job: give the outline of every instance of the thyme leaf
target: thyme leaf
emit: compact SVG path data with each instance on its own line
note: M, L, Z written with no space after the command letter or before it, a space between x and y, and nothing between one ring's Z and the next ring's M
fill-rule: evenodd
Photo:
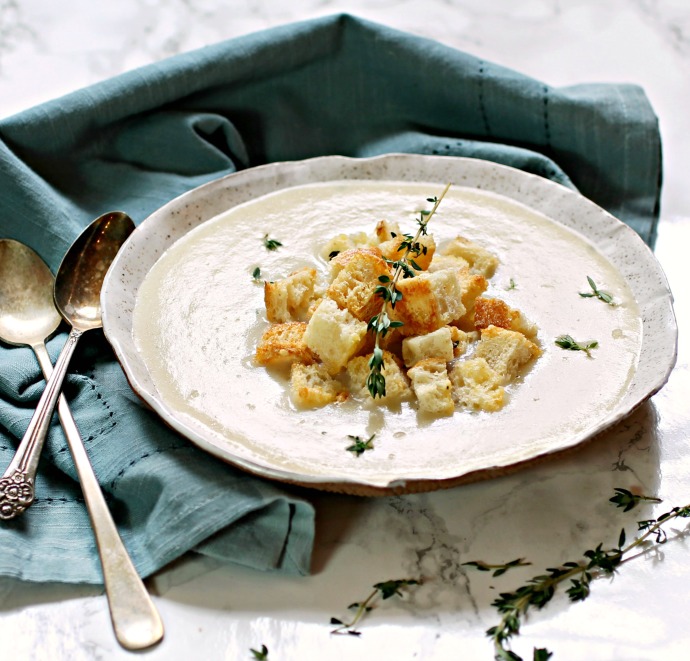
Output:
M511 568L531 565L531 562L526 562L523 558L519 558L504 564L491 564L481 561L473 561L462 563L465 566L471 566L475 568L479 571L486 572L493 571L492 577L497 577L507 572Z
M257 266L252 272L252 278L256 281L260 280L261 278L261 272L260 267Z
M555 344L563 349L575 351L584 351L591 359L591 350L598 347L598 341L591 341L584 343L578 343L571 335L562 335L555 339Z
M261 649L257 650L250 648L250 652L251 652L255 661L268 661L268 650L267 646L262 644Z
M369 362L369 372L366 382L368 390L373 398L386 396L385 377L382 372L384 365L383 352L380 346L380 341L390 329L402 326L402 322L391 320L388 314L388 307L394 309L397 302L403 299L403 295L397 287L397 283L401 277L405 279L415 277L416 271L422 271L414 258L426 253L428 249L419 241L420 237L426 235L428 223L440 204L450 187L449 182L439 197L427 198L427 202L433 203L433 207L429 210L421 210L417 219L418 231L414 236L410 234L403 234L398 251L403 253L398 260L386 260L393 269L393 277L383 275L379 279L380 285L376 287L374 294L383 300L379 313L373 316L368 323L368 330L373 331L375 335L375 342L373 354Z
M611 294L605 291L598 289L597 285L590 276L587 276L587 280L592 292L579 292L579 295L584 298L597 298L607 304L615 307L615 303Z
M270 251L274 251L283 245L281 242L275 239L269 238L268 234L265 234L263 238L263 243L265 248Z
M377 434L372 434L367 440L363 440L360 436L348 435L348 438L354 441L350 446L345 450L351 452L358 457L366 451L374 449L373 440Z

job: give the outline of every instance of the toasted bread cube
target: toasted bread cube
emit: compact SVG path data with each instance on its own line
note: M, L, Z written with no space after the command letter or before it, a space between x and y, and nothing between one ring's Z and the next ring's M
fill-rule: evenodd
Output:
M491 368L484 358L475 358L457 362L450 370L449 377L453 386L452 397L460 405L475 409L487 411L496 411L503 407L505 400L505 391L501 383L501 378L497 372Z
M389 266L382 257L369 250L348 251L346 261L327 290L326 295L335 301L340 308L347 309L357 319L368 322L381 308L382 300L375 295L375 289L381 285L379 277L392 275Z
M370 241L369 238L365 232L360 232L352 235L339 234L328 241L320 250L320 254L323 259L330 261L336 257L340 253L368 245Z
M416 363L423 359L436 357L441 358L447 363L454 359L453 334L449 326L445 326L425 335L408 337L402 340L402 352L403 360L406 366L411 367ZM459 332L458 329L453 329Z
M285 278L272 282L265 281L264 286L264 298L268 321L276 323L304 320L311 304L317 296L316 288L317 282L317 271L313 268L305 267L294 272Z
M466 310L462 302L462 282L457 269L449 269L432 273L424 272L415 277L399 280L396 286L403 296L389 313L391 319L404 323L399 329L401 334L406 336L427 334L463 316Z
M411 259L423 271L427 270L432 261L436 247L435 241L430 234L425 236L421 236L417 242L419 253L410 252L406 258L409 264ZM387 259L394 261L400 260L405 254L405 248L401 249L401 244L405 238L401 236L397 236L382 243L378 246L383 256Z
M519 332L509 330L496 326L491 326L481 331L481 339L477 346L475 357L484 358L487 362L499 375L504 384L510 382L517 376L519 369L533 358L538 357L541 353L540 348Z
M310 364L316 361L316 357L304 342L304 334L307 326L306 322L287 322L285 323L272 325L265 331L256 349L255 359L258 364L266 366L271 365L277 366L298 363Z
M381 252L377 246L365 246L346 250L333 257L330 261L330 268L331 282L335 279L342 269L346 267L350 261L360 259L365 254L381 259L382 257Z
M467 239L461 237L457 237L441 250L443 255L459 257L467 261L471 272L489 278L493 276L498 265L498 259L491 252Z
M464 268L460 270L460 276L462 294L461 297L465 312L462 317L453 321L464 330L469 331L474 329L475 304L477 299L486 289L488 285L486 278L483 275L471 273L468 269Z
M377 223L375 230L376 239L378 243L382 243L388 241L396 236L400 236L401 234L400 228L398 223L393 221L393 222L383 219Z
M347 397L347 393L340 383L332 378L323 364L316 363L308 365L296 363L291 366L290 384L292 401L297 405L304 407L320 407L338 401L344 401Z
M446 362L441 358L429 358L418 362L415 366L408 370L407 374L411 381L413 389L418 401L420 411L436 415L451 415L454 411L454 403L452 397L452 385L448 377Z
M536 325L527 319L521 311L512 308L502 300L490 298L478 297L476 301L475 316L474 321L476 328L481 329L487 328L492 325L519 332L526 336L531 338L536 336L538 330Z
M427 270L431 272L438 271L450 268L465 268L469 271L469 262L461 257L456 255L447 255L441 254L437 251L436 251L430 264Z
M335 301L329 298L324 298L314 312L308 323L304 335L304 341L308 348L314 352L326 366L330 374L334 374L341 370L353 356L357 354L363 346L367 332L367 323L356 319L347 309L340 309Z
M383 350L383 366L381 372L385 379L386 393L382 398L377 397L374 401L384 403L394 400L399 400L412 395L408 379L401 367L399 360L393 353ZM349 379L349 390L352 395L360 399L372 399L367 386L367 379L370 373L369 360L373 354L370 354L353 358L347 365L347 372Z

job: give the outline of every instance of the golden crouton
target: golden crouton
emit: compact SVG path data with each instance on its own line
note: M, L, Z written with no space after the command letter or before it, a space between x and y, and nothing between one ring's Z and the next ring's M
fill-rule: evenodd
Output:
M509 330L496 326L491 326L481 331L481 339L477 345L475 357L485 359L489 365L498 373L504 384L509 382L517 376L520 367L541 354L540 348L519 332Z
M463 316L466 310L462 302L462 283L459 269L448 269L432 273L424 272L416 277L398 280L397 287L403 296L389 313L390 318L403 323L399 330L402 335L423 335L433 331Z
M339 234L328 241L320 250L320 254L323 259L330 261L339 254L348 250L354 249L368 245L370 241L369 238L365 232L361 232L351 235Z
M320 359L326 366L330 374L334 374L341 370L353 356L360 351L364 343L367 332L367 323L356 319L347 309L340 309L335 301L329 298L324 298L314 312L308 323L304 336L304 342Z
M412 387L417 398L420 411L437 415L451 415L454 411L454 403L452 397L452 386L448 376L446 362L441 358L429 358L418 362L413 368L409 369L407 373L412 383Z
M320 407L338 401L344 401L347 397L347 393L339 382L330 376L325 366L321 364L315 364L305 365L296 363L291 366L290 384L292 401L297 405L304 407Z
M460 257L468 262L472 273L480 274L487 278L492 278L498 265L498 259L491 252L467 239L461 237L457 237L445 246L441 252L444 255Z
M428 269L433 259L436 245L432 235L421 236L417 242L419 253L410 252L406 258L408 262L413 261L423 271ZM405 249L401 249L401 244L405 239L401 236L397 236L382 243L378 246L384 258L394 261L400 260L405 254Z
M264 333L256 349L255 359L259 365L282 365L291 364L296 362L308 364L315 362L316 357L304 342L304 334L307 326L306 322L288 322L280 324L272 325Z
M457 362L450 370L449 377L453 387L452 394L453 398L459 405L486 411L498 411L505 403L505 391L501 383L501 377L492 369L484 358L474 358Z
M406 366L411 367L418 362L426 358L441 358L446 362L450 362L454 357L454 348L452 336L453 334L449 326L445 326L425 335L408 337L402 340L402 354L403 360ZM462 332L455 329L458 332Z
M335 301L340 308L347 309L357 319L368 322L381 308L382 299L375 295L375 289L380 285L379 276L391 276L390 267L382 257L369 250L354 250L343 254L345 262L327 290L326 295ZM338 255L334 260L340 260Z
M317 273L315 268L305 267L294 272L285 278L277 281L264 283L264 298L268 321L280 323L296 320L305 320L311 304L317 296L315 289L317 281Z
M389 221L384 219L378 222L375 229L375 234L376 238L379 243L385 242L401 234L401 231L398 223Z
M469 270L469 262L461 257L456 255L444 255L436 251L430 264L427 270L431 272L452 268L465 268Z
M474 322L477 329L482 329L487 328L492 325L519 332L528 337L534 337L537 333L537 328L535 324L526 319L523 313L518 310L512 308L503 301L498 299L486 298L481 297L476 299L476 304Z
M346 267L348 263L354 259L360 259L363 254L366 254L380 259L382 257L381 252L377 246L366 246L346 250L334 256L330 261L331 280L333 280L339 273L342 269Z
M466 267L459 270L462 292L461 298L465 311L464 315L453 322L464 330L469 331L473 330L475 326L474 320L475 314L475 304L477 299L486 289L488 285L486 278L483 275L471 273Z
M387 351L383 351L383 366L381 372L385 379L386 389L386 396L376 398L375 402L387 402L404 398L412 394L408 380L401 367L399 359L393 354ZM361 399L372 398L366 382L370 372L369 363L372 353L365 356L358 356L352 359L347 365L347 372L349 379L349 390L352 395Z

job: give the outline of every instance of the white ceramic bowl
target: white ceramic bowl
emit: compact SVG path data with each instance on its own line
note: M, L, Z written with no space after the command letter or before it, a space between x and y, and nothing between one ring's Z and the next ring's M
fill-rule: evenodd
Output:
M667 280L653 254L633 230L579 194L543 178L482 160L449 157L394 154L368 159L329 156L297 162L275 163L235 173L192 190L168 203L143 221L121 250L107 276L102 291L103 328L134 391L172 427L205 450L233 464L264 477L318 488L358 494L376 494L433 490L500 474L537 458L569 449L606 430L664 386L676 360L677 330ZM643 329L641 351L635 374L619 400L583 433L565 434L556 441L525 453L507 445L504 451L490 453L484 462L467 464L460 455L452 465L437 465L428 456L421 471L398 473L387 459L378 469L375 460L360 463L361 472L343 468L352 457L343 450L341 467L337 461L319 462L317 448L308 449L287 467L273 458L275 454L243 446L240 440L226 438L212 426L188 419L159 393L132 337L133 315L138 289L154 264L171 245L195 227L241 203L278 190L309 183L335 181L345 179L437 182L486 190L511 198L582 234L603 254L626 280L638 303Z

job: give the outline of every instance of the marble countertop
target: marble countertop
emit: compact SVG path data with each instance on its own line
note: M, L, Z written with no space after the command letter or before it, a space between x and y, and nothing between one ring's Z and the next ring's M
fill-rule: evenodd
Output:
M435 493L374 499L311 493L317 512L317 536L312 576L305 578L283 577L187 557L148 581L167 628L160 646L137 655L148 659L252 659L251 649L267 645L270 661L491 659L494 651L484 632L500 620L490 602L547 568L574 559L600 542L613 547L623 526L632 538L637 521L690 502L690 423L687 324L690 319L690 297L685 286L685 246L690 245L690 187L685 182L690 141L686 118L690 101L690 5L679 0L526 0L519 4L506 0L357 0L346 3L327 0L220 2L216 0L120 0L116 3L94 3L83 0L0 0L0 116L5 116L99 80L179 52L290 21L345 11L440 41L558 86L583 82L633 82L644 87L659 117L664 145L664 184L657 254L675 295L680 334L678 363L666 387L605 437L574 452L500 479ZM614 577L595 580L590 598L574 605L562 594L526 620L512 647L526 659L534 647L547 647L557 659L573 661L665 661L688 658L687 594L690 589L690 546L683 521L669 531L669 541L626 563ZM3 658L63 660L130 659L114 640L102 589L87 586L35 585L0 578L0 636ZM379 604L362 623L360 636L330 636L330 617L347 618L347 605L365 598L376 581L391 578L429 578L422 586ZM636 488L664 499L626 513L607 502L615 487ZM533 564L494 578L462 564L471 560L502 562L524 557Z

